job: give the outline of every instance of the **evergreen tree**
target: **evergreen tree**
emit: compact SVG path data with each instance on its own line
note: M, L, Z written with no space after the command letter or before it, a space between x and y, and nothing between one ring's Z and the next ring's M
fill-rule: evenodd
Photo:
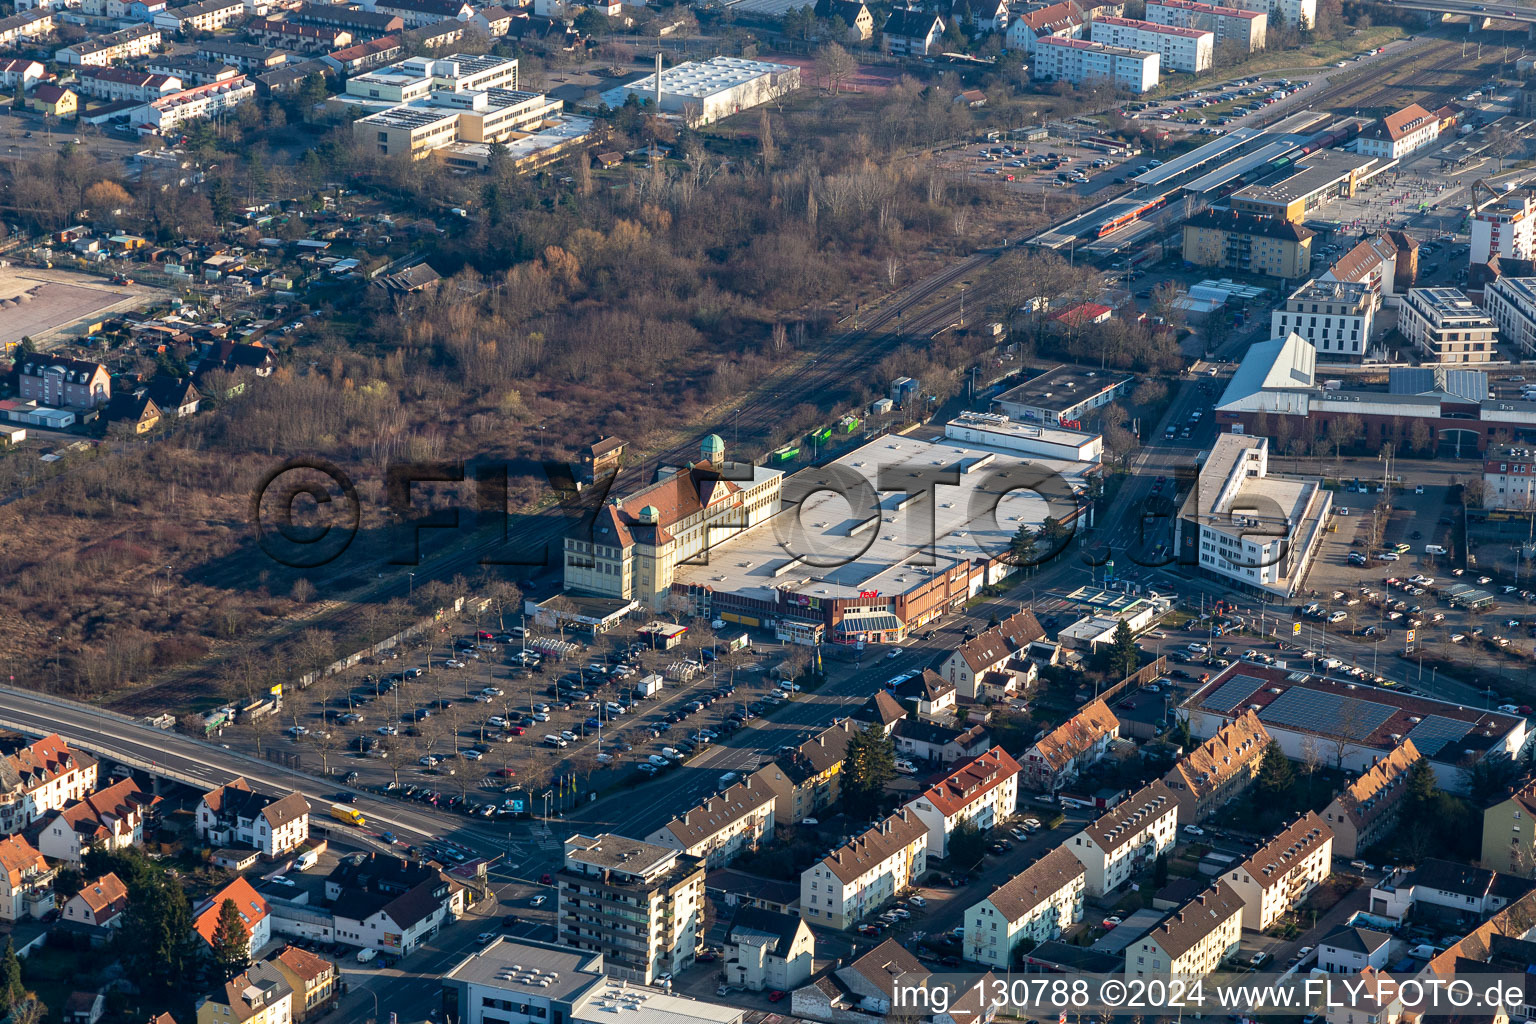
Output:
M886 784L895 774L895 753L893 740L882 730L872 725L850 738L842 768L842 798L849 807L861 807L878 800Z
M1437 787L1435 775L1427 759L1422 757L1409 768L1406 793L1411 816L1428 807L1434 799Z
M1263 796L1272 799L1281 797L1287 794L1294 784L1294 774L1290 762L1276 741L1271 740L1265 750L1256 780L1257 791Z
M212 939L213 958L226 978L238 974L250 965L249 951L250 933L233 899L225 899L221 905L217 923Z
M956 826L952 831L948 840L948 860L961 868L969 868L981 862L985 855L987 846L987 839L978 826L971 820L967 819Z
M1071 539L1073 531L1054 517L1047 516L1041 523L1035 537L1039 561L1045 561L1060 553Z
M152 998L165 998L177 992L195 970L195 949L193 945L193 921L186 895L179 883L155 871L135 884L129 884L129 903L120 937L123 955L130 972L144 993Z
M1115 629L1111 644L1110 668L1120 679L1128 676L1137 669L1140 663L1140 654L1134 635L1127 622L1122 619Z
M15 949L13 939L8 938L3 956L0 960L0 1015L7 1014L25 997L25 987L22 981L21 968Z
M1009 544L1008 559L1014 565L1020 567L1032 567L1036 561L1037 543L1035 532L1026 524L1021 524Z

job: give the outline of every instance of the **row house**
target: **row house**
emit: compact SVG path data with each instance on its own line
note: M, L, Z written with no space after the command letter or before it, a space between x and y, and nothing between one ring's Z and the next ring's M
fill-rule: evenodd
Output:
M1406 800L1410 773L1422 757L1411 739L1405 738L1401 744L1375 763L1334 798L1322 813L1323 820L1334 832L1334 853L1341 858L1352 858L1386 838L1396 828Z
M1010 616L949 653L938 665L938 675L956 688L958 695L970 700L977 700L983 677L992 672L1001 671L1008 662L1031 644L1043 638L1045 634L1032 612L1025 610Z
M153 23L156 27L169 32L185 33L195 31L213 33L244 19L247 13L244 0L203 0L201 2L179 7L169 8L155 15Z
M773 835L775 811L775 794L767 785L750 778L706 800L660 828L646 840L650 843L703 859L708 868L724 867L743 852L755 850Z
M71 749L59 735L51 734L0 760L0 833L10 834L20 831L52 812L82 799L95 790L99 772L98 763L88 755Z
M183 86L181 80L173 76L113 67L86 67L76 74L75 89L78 93L111 102L126 101L148 102L182 90Z
M38 10L19 10L14 14L0 19L0 47L15 47L51 35L55 29L53 13L45 9Z
M66 807L45 823L38 837L38 846L42 853L51 859L78 865L86 852L93 849L114 850L143 845L145 818L159 802L159 796L145 795L131 778L125 778Z
M1086 892L1091 896L1101 896L1130 880L1140 868L1172 848L1176 839L1178 819L1178 801L1165 784L1159 780L1150 783L1093 822L1066 842L1066 847L1086 868Z
M344 76L351 76L392 62L400 58L404 53L399 36L391 35L341 48L318 59L330 69Z
M1198 823L1245 791L1257 774L1270 740L1267 730L1252 709L1220 728L1217 733L1184 756L1164 777L1163 781L1174 794L1179 806L1178 818L1181 824Z
M335 27L347 29L358 40L370 40L398 34L406 27L404 21L400 16L386 12L365 10L324 3L303 3L289 15L290 20L301 23Z
M464 0L380 0L374 6L375 11L400 18L407 29L423 27L446 21L468 22L474 18L475 8Z
M238 912L247 935L247 955L254 959L258 953L271 939L272 922L268 904L244 877L237 877L214 895L200 904L194 911L193 930L212 949L223 905L231 901Z
M214 846L227 847L243 846L253 848L269 859L281 858L297 850L309 837L309 803L303 795L293 791L279 798L254 792L244 778L237 778L230 783L205 793L196 810L195 828L198 838Z
M45 71L44 65L36 61L23 58L0 58L0 88L13 89L18 86L28 90L43 78Z
M190 122L218 116L254 99L256 92L254 84L243 75L231 79L192 87L156 100L129 113L132 123L150 125L163 134Z
M1005 820L1016 811L1020 770L1018 763L998 745L953 771L942 780L924 791L905 805L929 828L928 850L941 859L947 855L947 839L961 823L971 822L984 831Z
M1310 811L1295 820L1239 866L1226 873L1225 879L1244 900L1243 928L1262 932L1297 906L1315 886L1327 878L1331 870L1334 833L1316 813Z
M163 41L162 30L151 24L139 24L119 31L70 45L55 51L55 60L62 64L78 66L103 66L122 61L148 56L160 47Z
M1219 880L1214 885L1171 913L1125 949L1125 973L1127 977L1158 976L1184 976L1201 977L1214 971L1239 950L1244 902L1231 885Z
M1020 764L1025 784L1041 792L1053 793L1069 784L1086 768L1104 756L1119 736L1119 722L1102 699L1095 699L1066 721L1036 741L1023 755Z
M262 45L285 50L309 54L324 54L352 45L355 39L349 30L339 27L262 19L255 21L248 27L247 32Z
M800 915L810 924L840 929L850 927L912 885L926 871L931 839L929 827L908 807L893 813L807 869L801 875Z
M965 912L963 949L966 959L1004 970L1012 967L1014 950L1026 940L1033 945L1060 938L1065 929L1083 920L1086 871L1081 862L1064 847L1056 847Z
M775 796L774 820L780 824L795 824L836 803L840 796L841 771L849 742L863 726L852 718L838 721L754 773L750 781L767 787Z
M53 883L56 874L39 851L21 835L11 835L0 840L0 920L13 921L41 918L53 910L55 905Z

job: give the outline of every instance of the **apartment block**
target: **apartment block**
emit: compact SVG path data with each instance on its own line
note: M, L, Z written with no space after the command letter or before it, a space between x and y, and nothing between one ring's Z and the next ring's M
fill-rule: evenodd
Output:
M1162 25L1211 31L1214 35L1214 46L1219 49L1229 45L1245 53L1251 53L1265 48L1268 18L1266 12L1244 10L1237 7L1221 6L1189 0L1149 0L1145 6L1145 20Z
M1242 928L1262 932L1297 906L1313 888L1327 878L1331 870L1333 850L1333 832L1317 813L1309 811L1279 833L1241 865L1227 872L1223 877L1243 900Z
M1161 67L1196 75L1210 69L1216 40L1212 31L1192 28L1177 27L1144 20L1113 17L1094 18L1091 24L1091 41L1159 54Z
M244 19L247 13L244 0L202 0L202 2L167 9L155 15L153 25L166 31L184 33L190 31L215 32Z
M1474 213L1471 226L1469 260L1472 265L1485 264L1495 255L1503 259L1531 260L1536 253L1536 202L1528 191L1515 194L1508 194Z
M1288 297L1283 305L1272 312L1272 337L1283 337L1292 331L1314 345L1319 356L1326 359L1358 361L1363 359L1373 330L1376 298L1364 283L1311 280L1305 283Z
M1266 13L1269 26L1276 29L1283 27L1312 28L1316 22L1316 0L1234 0L1234 6L1251 11L1260 11Z
M1120 724L1103 700L1094 700L1065 722L1037 740L1023 755L1020 763L1024 784L1035 790L1054 793L1075 779L1081 770L1102 758L1119 734Z
M1399 330L1424 361L1446 364L1489 362L1494 359L1498 328L1494 320L1455 287L1410 288L1399 311Z
M1183 258L1199 266L1237 270L1287 279L1305 278L1310 272L1314 232L1303 226L1276 218L1208 210L1187 219L1183 226Z
M0 760L0 833L10 834L20 831L50 813L85 798L95 790L99 771L97 762L87 754L71 749L59 735L51 734Z
M772 838L775 818L775 795L770 786L750 778L732 786L719 795L710 797L660 828L647 839L649 843L702 859L710 869L725 866L742 853L758 849L760 844Z
M1237 952L1240 943L1244 901L1230 885L1218 879L1214 885L1171 913L1125 949L1125 974L1129 977L1176 975L1198 977L1211 973Z
M1101 896L1130 880L1135 873L1174 845L1178 822L1178 800L1165 784L1160 780L1150 783L1093 822L1066 842L1065 847L1084 865L1086 893L1091 896Z
M1082 863L1064 847L1056 847L966 911L963 950L966 959L1000 970L1009 970L1013 965L1014 950L1026 940L1035 944L1059 938L1065 929L1083 920L1086 871Z
M999 745L961 766L910 801L906 805L929 829L928 849L937 857L947 856L947 839L961 822L971 822L984 831L1013 814L1017 804L1020 767Z
M1334 832L1334 854L1342 858L1354 858L1389 835L1400 819L1406 797L1409 775L1421 755L1411 739L1405 738L1402 743L1347 786L1322 812L1322 819Z
M703 859L666 848L612 834L592 836L577 834L564 840L564 867L556 874L558 943L603 954L607 974L649 986L661 973L678 973L692 965L701 941L705 898Z
M1203 820L1246 790L1257 774L1270 738L1267 731L1254 712L1246 710L1239 717L1223 726L1210 738L1180 759L1162 779L1177 799L1179 824L1192 824Z
M1501 276L1484 286L1483 307L1497 326L1501 343L1512 350L1510 354L1525 357L1536 355L1536 277Z
M1137 94L1146 92L1158 86L1160 71L1160 56L1155 52L1131 49L1082 39L1047 36L1035 41L1033 77L1042 80L1061 81L1076 85L1095 83L1105 83Z
M1486 508L1528 510L1536 508L1536 460L1531 449L1518 446L1500 446L1489 451L1484 459L1483 476L1484 491L1481 505Z
M82 68L76 75L75 90L80 94L111 102L126 101L148 102L181 91L183 87L181 80L173 76L112 67L93 67Z
M86 66L91 65L102 66L149 55L162 44L162 31L150 24L140 24L65 47L55 51L55 60L64 65Z
M800 914L810 925L838 928L849 928L893 898L925 873L931 848L929 827L909 808L903 808L880 821L801 873Z

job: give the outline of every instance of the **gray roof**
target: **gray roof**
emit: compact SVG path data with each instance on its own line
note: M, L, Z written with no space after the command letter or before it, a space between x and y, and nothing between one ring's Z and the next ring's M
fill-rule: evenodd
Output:
M738 941L743 934L755 934L775 937L772 954L782 958L788 957L799 929L804 925L800 917L749 906L739 908L729 930L731 941Z
M1389 368L1389 393L1396 395L1426 395L1434 393L1441 393L1470 402L1481 402L1489 398L1488 375L1484 370L1455 370L1438 367Z
M1323 938L1319 944L1346 951L1370 955L1390 941L1391 936L1385 933L1365 928L1341 926Z
M499 936L483 949L462 961L444 976L444 980L470 983L543 997L552 1000L568 1000L601 982L601 955L561 946Z

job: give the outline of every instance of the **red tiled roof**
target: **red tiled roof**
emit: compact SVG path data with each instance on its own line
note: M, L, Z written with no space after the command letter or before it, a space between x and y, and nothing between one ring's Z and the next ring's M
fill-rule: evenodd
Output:
M211 945L217 928L221 907L226 900L232 900L241 914L248 933L253 933L256 925L268 915L267 903L243 877L238 877L212 898L195 919L194 926L197 933Z
M918 799L925 799L948 818L957 814L986 794L1019 773L1019 764L999 746L977 757L922 793Z

